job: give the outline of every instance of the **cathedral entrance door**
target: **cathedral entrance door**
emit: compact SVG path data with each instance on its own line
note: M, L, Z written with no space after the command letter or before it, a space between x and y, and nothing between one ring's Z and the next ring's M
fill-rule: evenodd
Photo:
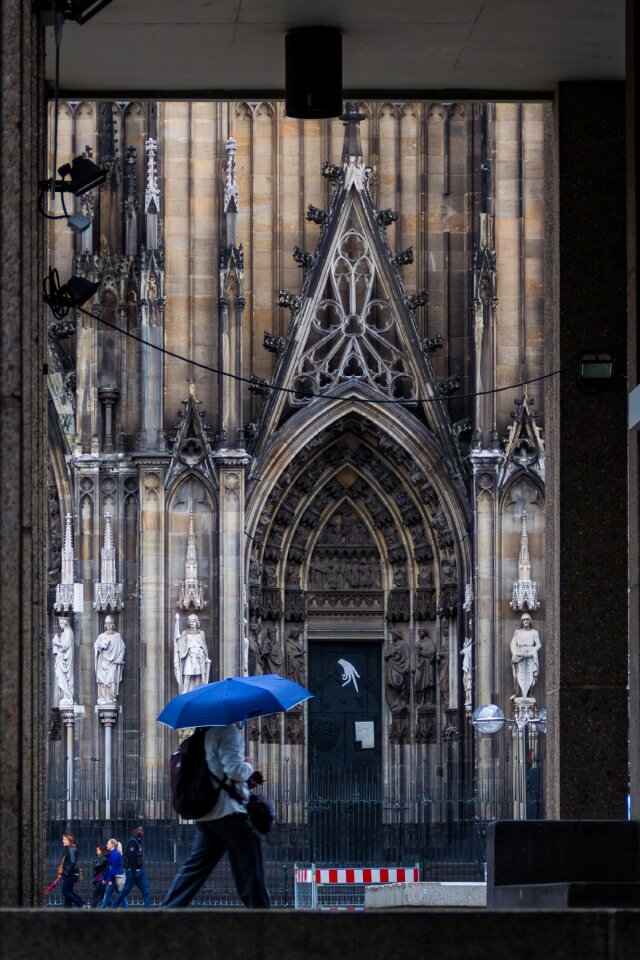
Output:
M379 859L381 844L382 755L381 732L381 642L311 641L309 645L309 687L315 697L309 701L309 802L312 855L317 863L372 864Z

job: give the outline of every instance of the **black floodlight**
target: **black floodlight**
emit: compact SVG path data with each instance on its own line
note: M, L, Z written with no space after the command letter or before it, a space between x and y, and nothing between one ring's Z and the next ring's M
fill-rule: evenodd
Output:
M63 180L56 182L56 190L62 190L72 192L76 197L84 194L105 182L107 175L107 170L99 167L87 157L81 155L74 158L71 164L65 164L57 170ZM70 177L69 182L64 178Z
M43 283L43 299L50 308L56 319L62 319L68 314L70 310L79 308L96 293L100 285L82 277L73 275L65 285L60 286L58 271L52 268Z
M614 371L614 362L610 354L597 352L580 353L578 357L577 386L584 393L597 393L607 388L613 379Z
M285 35L285 115L300 119L318 119L338 117L342 114L342 35L340 30L332 27L314 26L293 29Z

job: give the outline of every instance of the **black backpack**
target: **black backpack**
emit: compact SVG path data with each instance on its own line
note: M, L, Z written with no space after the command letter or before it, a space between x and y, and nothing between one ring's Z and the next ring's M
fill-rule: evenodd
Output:
M176 752L170 758L170 777L172 800L175 811L185 819L196 819L206 815L211 811L218 799L221 787L215 786L207 764L204 743L206 728L197 728L194 733L183 741Z

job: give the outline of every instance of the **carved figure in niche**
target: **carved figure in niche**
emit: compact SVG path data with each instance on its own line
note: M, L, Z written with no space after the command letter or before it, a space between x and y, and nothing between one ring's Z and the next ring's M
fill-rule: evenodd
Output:
M462 672L463 686L465 694L465 706L471 706L472 702L472 681L473 659L472 637L466 637L462 648L460 654L462 658Z
M289 587L297 588L300 586L299 577L299 568L297 564L293 563L289 563L287 568L286 585Z
M409 714L406 708L395 711L392 716L392 721L389 734L389 739L391 743L399 744L408 742L409 736Z
M180 693L185 693L201 685L208 683L211 663L209 656L204 632L200 628L199 618L193 613L187 617L188 627L180 633L180 618L178 613L175 617L174 645L174 671Z
M449 698L449 682L448 659L448 653L443 650L437 653L436 659L438 676L438 684L443 703L445 710L448 706Z
M392 631L389 640L384 656L385 664L385 685L386 701L392 713L401 710L407 706L409 701L409 687L410 669L408 645L400 633Z
M436 647L435 642L426 629L420 629L416 643L416 665L414 682L415 698L417 706L425 706L435 703L435 681Z
M333 515L328 521L324 532L323 541L328 544L339 544L342 540L342 518L338 515Z
M261 570L259 562L254 553L252 554L249 567L249 584L260 584L261 580Z
M285 714L285 740L287 743L304 744L304 731L303 718L301 713L297 711L290 711Z
M424 589L433 588L433 575L432 566L429 564L421 564L419 569L418 580L418 586Z
M287 636L286 645L286 674L289 679L301 685L304 685L305 674L304 653L302 645L302 632L293 629Z
M314 554L310 565L309 582L310 589L318 590L322 590L324 585L324 565L318 555Z
M457 577L455 556L454 554L450 554L443 557L441 564L441 574L443 583L452 583L456 582Z
M269 587L273 587L277 586L276 565L270 562L264 564L264 586Z
M122 636L117 630L113 617L109 615L104 620L104 630L97 638L94 644L94 651L95 671L97 686L97 700L98 704L115 702L118 696L125 659L125 646Z
M340 566L339 561L329 556L326 563L326 589L331 590L337 590L341 587L340 572Z
M60 704L73 704L74 694L74 677L73 673L74 657L74 635L68 617L58 617L59 633L55 634L52 643L54 662L54 671L58 692Z
M280 719L278 715L271 715L262 718L261 723L262 742L271 743L277 743L280 739Z
M407 584L407 579L404 567L401 566L394 569L393 580L394 587L399 589L406 588Z
M249 626L249 643L247 661L248 675L253 676L259 672L260 658L259 652L260 644L259 638L260 624L252 621Z
M263 674L281 674L284 660L283 653L278 638L276 629L273 627L268 627L266 631L266 635L261 638L260 643L260 662Z
M535 685L539 671L539 659L538 652L541 648L541 643L538 632L533 627L530 613L524 611L521 617L521 628L515 630L510 646L512 667L514 683L514 693L510 699L520 696L527 698Z

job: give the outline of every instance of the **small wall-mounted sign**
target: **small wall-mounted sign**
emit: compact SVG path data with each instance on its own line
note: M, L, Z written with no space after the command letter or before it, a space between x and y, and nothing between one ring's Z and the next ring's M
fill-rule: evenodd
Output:
M355 721L354 725L355 729L355 746L356 750L367 750L375 748L375 725L374 721Z

